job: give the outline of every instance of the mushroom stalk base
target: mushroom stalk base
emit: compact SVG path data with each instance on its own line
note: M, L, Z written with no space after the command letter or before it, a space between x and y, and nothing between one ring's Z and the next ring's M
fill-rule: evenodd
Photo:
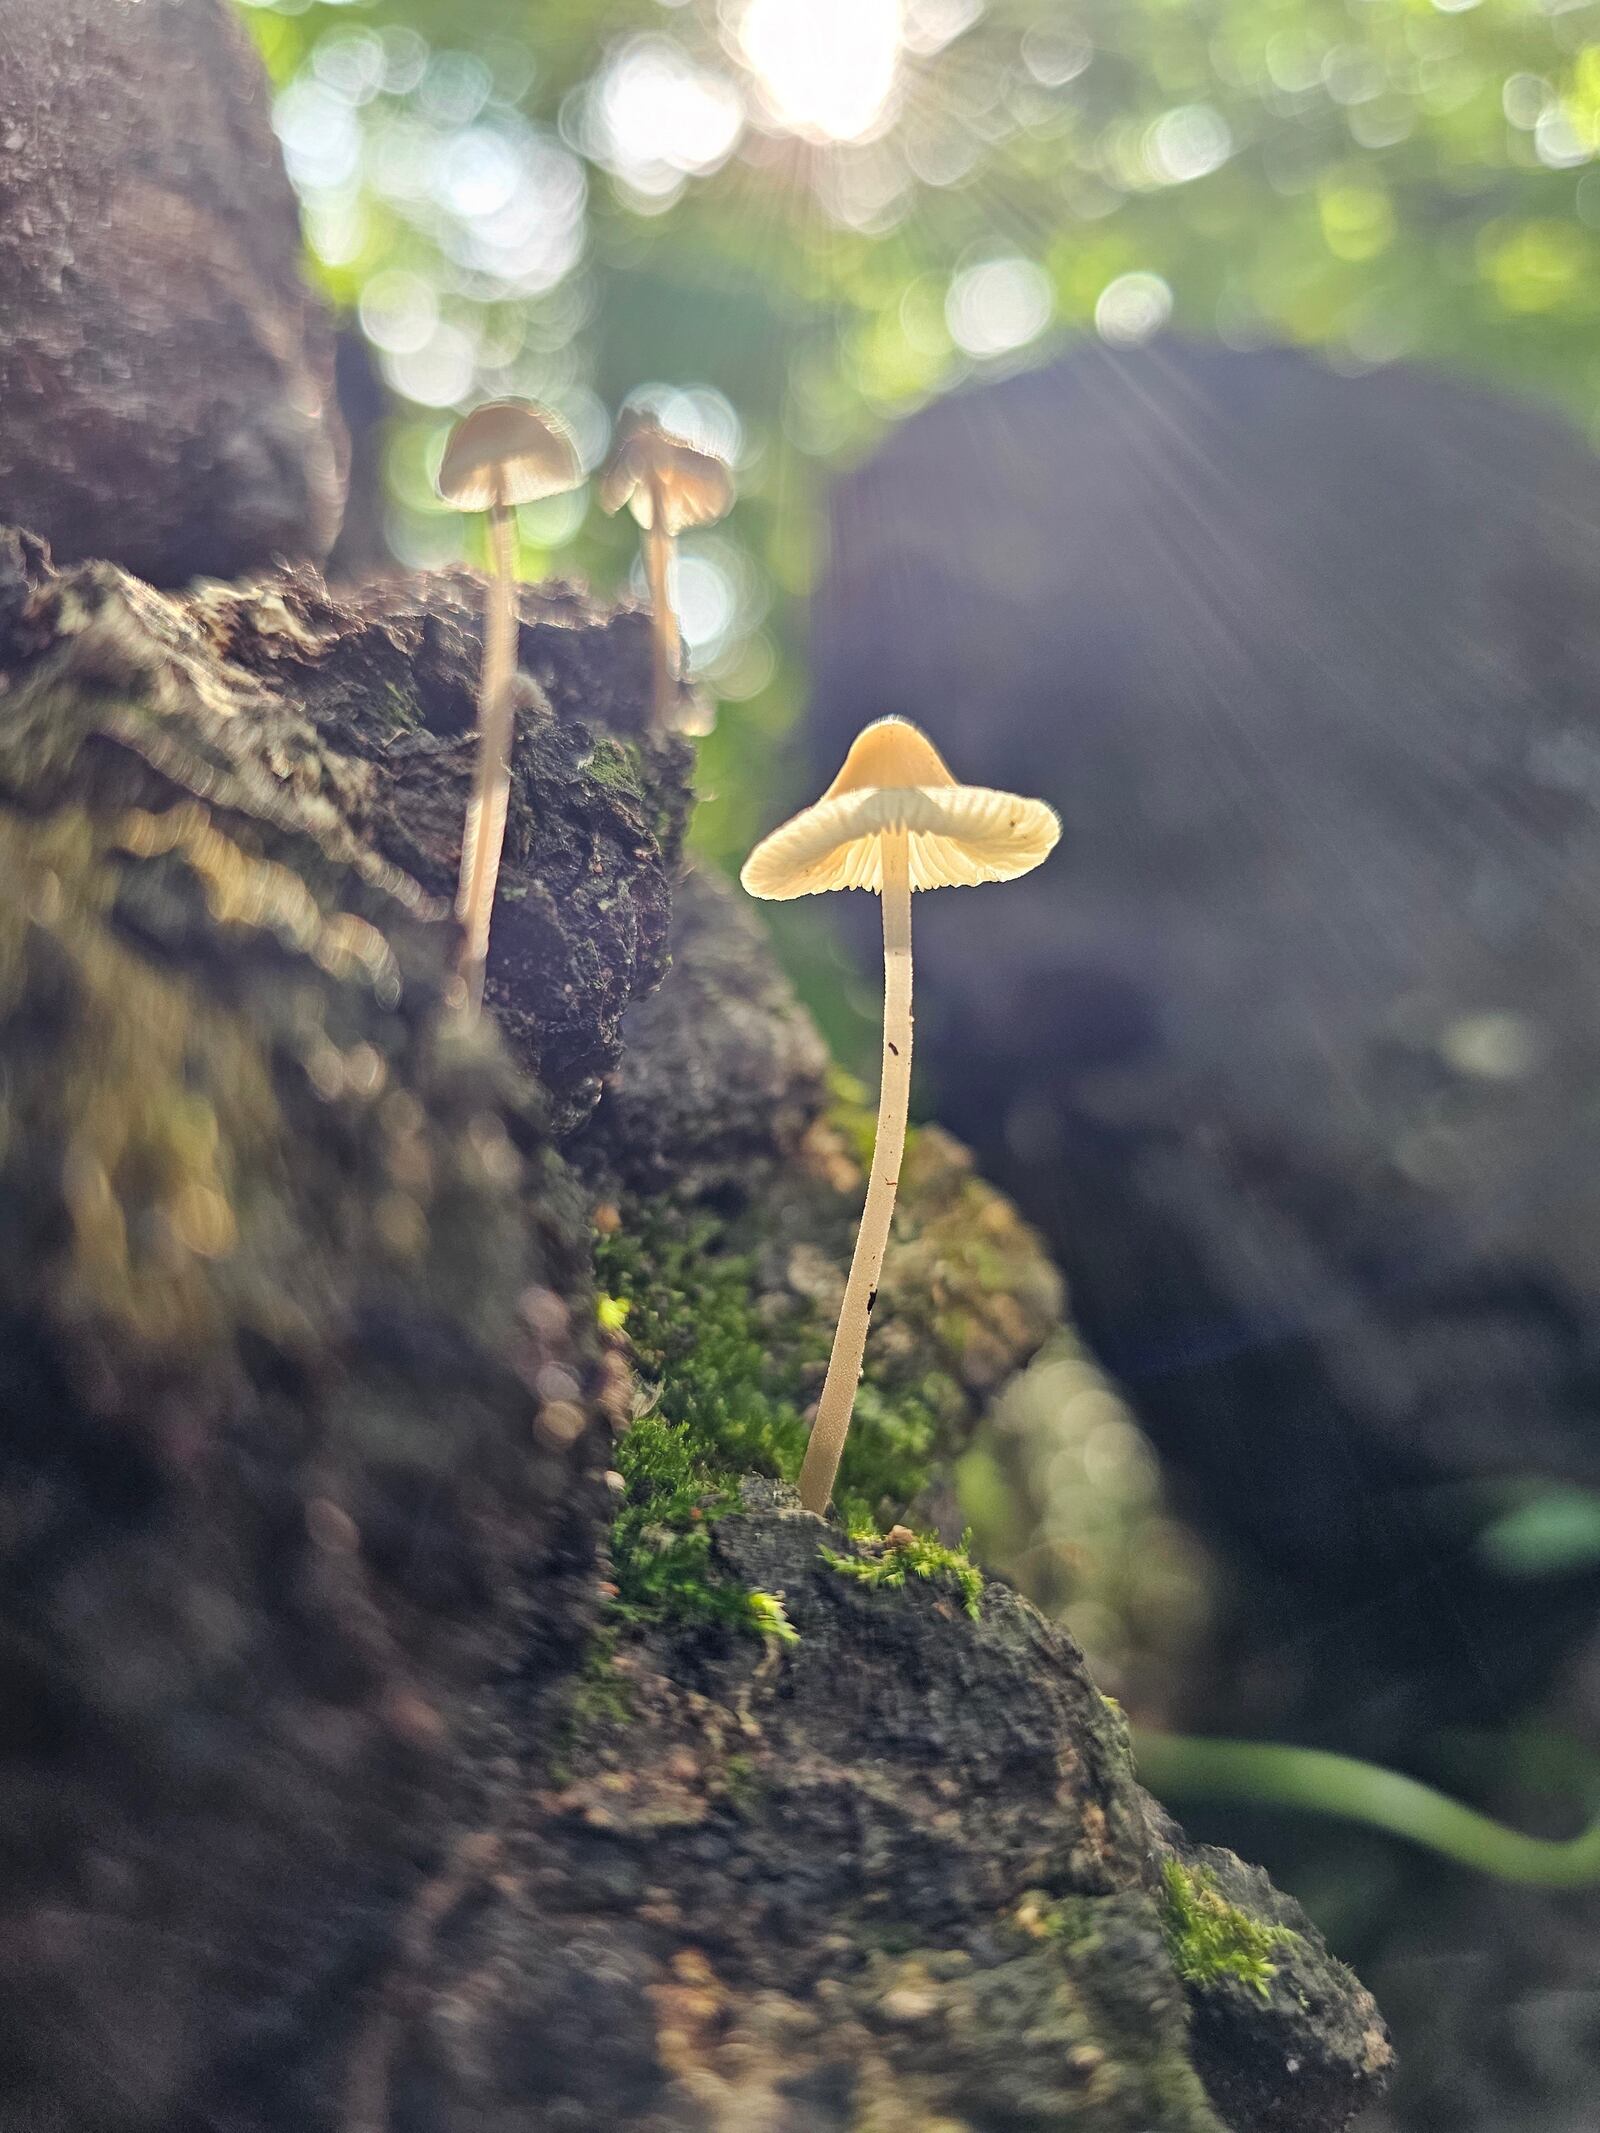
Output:
M466 983L469 1009L476 1014L482 1005L489 934L508 811L514 714L513 691L516 667L517 627L510 510L498 500L489 513L493 574L486 602L484 652L478 710L478 757L465 826L456 913L462 929L460 969Z
M899 829L884 833L882 902L885 956L884 1041L878 1118L870 1181L824 1387L799 1478L800 1495L805 1508L821 1515L830 1499L851 1418L892 1218L907 1132L913 1032L909 832Z

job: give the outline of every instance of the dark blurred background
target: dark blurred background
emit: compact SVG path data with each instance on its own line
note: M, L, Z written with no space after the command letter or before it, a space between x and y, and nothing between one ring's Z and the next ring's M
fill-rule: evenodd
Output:
M693 661L721 709L702 750L701 851L723 865L829 776L859 723L895 711L924 722L963 775L1048 796L1067 828L1052 866L1008 891L919 908L920 1102L962 1134L1052 1240L1084 1345L1049 1353L1014 1390L959 1478L985 1553L1076 1628L1105 1682L1147 1724L1315 1743L1399 1766L1529 1827L1564 1834L1600 1803L1600 1346L1600 985L1600 469L1592 450L1600 370L1600 6L1519 0L675 0L281 1L244 10L277 82L275 124L300 198L313 268L345 322L339 369L356 475L336 572L456 561L478 534L433 501L432 468L456 410L502 392L554 403L594 466L625 394L736 461L743 501L726 524L683 543L677 587ZM1180 1804L1199 1833L1247 1848L1297 1891L1380 1994L1403 2052L1398 2094L1366 2133L1592 2133L1600 2117L1600 1902L1508 1889L1352 1827ZM781 913L788 962L844 1058L871 1067L870 913ZM579 492L521 514L521 568L628 585L633 540Z

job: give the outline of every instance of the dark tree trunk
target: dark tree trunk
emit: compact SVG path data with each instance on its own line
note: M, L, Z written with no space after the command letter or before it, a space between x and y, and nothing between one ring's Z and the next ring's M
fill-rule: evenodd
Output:
M0 521L29 526L50 541L60 561L107 556L166 586L202 574L231 578L280 556L322 558L338 530L343 488L343 433L333 401L333 336L305 283L294 203L270 127L268 88L243 26L226 0L0 0Z

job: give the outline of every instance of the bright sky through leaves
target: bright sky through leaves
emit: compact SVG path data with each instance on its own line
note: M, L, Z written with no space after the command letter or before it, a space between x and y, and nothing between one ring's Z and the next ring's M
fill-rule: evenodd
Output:
M783 128L816 142L850 142L866 137L882 121L893 95L903 43L902 0L749 0L739 25L738 48L773 119Z

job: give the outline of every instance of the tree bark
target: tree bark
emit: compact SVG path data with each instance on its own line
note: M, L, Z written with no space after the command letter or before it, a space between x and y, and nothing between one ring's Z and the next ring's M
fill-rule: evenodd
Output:
M1138 1791L1121 1728L1067 1637L997 1584L971 1601L947 1578L874 1585L882 1554L803 1514L781 1483L751 1478L633 1550L688 1548L717 1614L616 1607L613 1520L632 1415L676 1402L697 1445L733 1372L775 1411L782 1356L824 1353L861 1181L823 1092L819 1044L723 891L689 896L681 965L620 1029L621 1005L658 981L684 793L682 743L648 740L648 631L558 590L522 593L519 653L549 705L518 748L498 979L516 1054L444 1004L455 934L447 903L469 773L482 587L457 577L401 581L335 601L306 573L167 599L103 564L52 575L35 542L0 546L0 1211L0 1356L0 1842L6 1858L0 2013L9 2042L0 2127L294 2133L742 2129L1130 2133L1333 2133L1379 2085L1388 2051L1372 2004L1289 1903L1223 1853L1196 1858ZM892 1448L916 1391L936 1448L959 1449L990 1396L1050 1332L1059 1292L1032 1236L934 1133L909 1150L885 1296L876 1428ZM1237 1920L1285 1929L1262 1976L1187 1977L1162 1873L1177 1860ZM679 1292L681 1349L651 1393L597 1324L589 1216L633 1258L637 1355ZM724 1619L756 1593L787 1614L793 1642Z
M269 86L236 11L222 0L0 0L0 522L27 526L49 540L61 561L109 556L158 584L177 585L201 573L229 579L283 555L321 559L334 541L342 506L346 444L334 399L332 330L305 281L295 206L271 130Z

